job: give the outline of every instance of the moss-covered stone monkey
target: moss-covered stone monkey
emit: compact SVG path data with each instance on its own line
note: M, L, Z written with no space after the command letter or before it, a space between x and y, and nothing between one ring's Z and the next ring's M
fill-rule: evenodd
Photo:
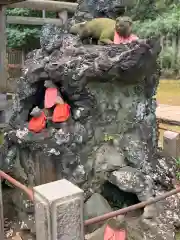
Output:
M90 38L94 39L98 41L98 44L113 44L115 30L121 37L126 37L131 34L131 30L132 22L131 18L127 17L119 17L115 20L114 20L107 18L96 18L89 21L80 23L73 25L70 29L70 33L79 35L82 41L88 38Z

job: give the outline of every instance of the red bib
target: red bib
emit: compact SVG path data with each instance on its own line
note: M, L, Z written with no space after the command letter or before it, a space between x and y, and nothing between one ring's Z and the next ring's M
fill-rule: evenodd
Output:
M115 230L109 227L111 226L107 225L106 229L105 227L104 236L104 240L125 240L126 238L126 234L125 230L121 229L123 230Z
M45 108L50 108L54 106L56 102L58 94L57 88L47 88L45 92L45 97L44 104Z
M119 35L115 30L114 39L114 44L129 43L131 42L139 39L136 35L132 34L128 37L126 38L119 36Z
M43 111L39 117L31 117L33 118L29 121L28 128L29 130L37 133L43 130L46 126L46 117Z
M63 122L67 120L69 118L70 114L70 106L66 103L62 104L57 104L54 110L52 120L54 122Z

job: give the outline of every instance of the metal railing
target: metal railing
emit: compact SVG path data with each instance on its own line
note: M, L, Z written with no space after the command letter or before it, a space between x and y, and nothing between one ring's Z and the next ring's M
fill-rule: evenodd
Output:
M116 217L119 215L123 215L131 211L132 211L143 208L146 206L151 205L157 202L165 199L180 192L180 187L177 187L177 188L163 194L154 198L152 198L149 200L141 202L137 204L114 211L105 214L101 216L96 217L86 220L84 223L85 226L101 222L111 218ZM0 171L0 178L5 179L18 188L25 192L31 201L34 201L33 190L27 187L16 180L7 174L2 171Z

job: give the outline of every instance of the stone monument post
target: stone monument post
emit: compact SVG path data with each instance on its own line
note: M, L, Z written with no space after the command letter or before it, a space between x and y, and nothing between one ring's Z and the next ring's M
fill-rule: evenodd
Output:
M37 240L84 240L83 219L83 191L79 188L67 180L63 179L63 180L56 181L46 184L34 187L35 211L36 229L36 236Z

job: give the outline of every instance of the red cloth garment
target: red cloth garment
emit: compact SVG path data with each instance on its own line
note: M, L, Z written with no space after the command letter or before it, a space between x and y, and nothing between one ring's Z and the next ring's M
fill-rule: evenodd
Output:
M46 117L43 111L39 117L31 117L33 118L29 121L28 128L29 130L37 133L43 130L46 126Z
M66 103L62 104L57 104L55 108L54 109L52 120L54 122L63 122L65 121L69 118L70 114L70 106Z
M57 88L47 88L45 92L45 96L44 103L45 108L50 108L54 106L55 105L58 94L58 92Z
M114 39L114 44L129 43L131 42L139 39L136 35L132 34L128 37L126 38L119 36L119 35L115 30Z
M107 225L104 232L104 240L126 240L126 231L122 229L123 230L116 230L112 229L109 225Z

